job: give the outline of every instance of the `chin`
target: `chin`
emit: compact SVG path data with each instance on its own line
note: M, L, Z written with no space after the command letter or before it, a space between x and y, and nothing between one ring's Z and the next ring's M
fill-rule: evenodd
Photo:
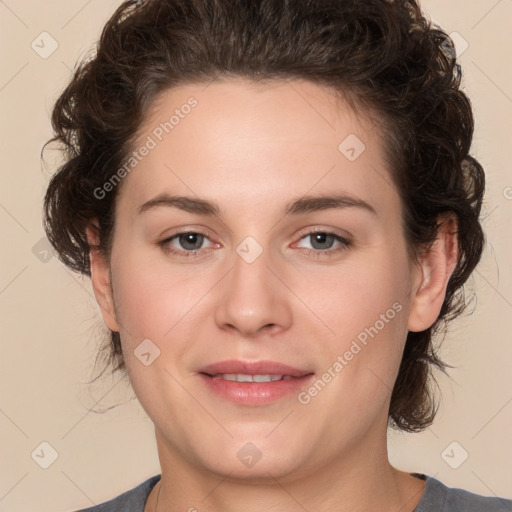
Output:
M271 442L261 433L259 438L254 438L250 441L246 438L239 438L231 439L223 445L212 443L207 454L203 451L197 454L196 464L203 466L207 470L224 478L229 474L229 479L247 483L268 483L269 478L282 478L298 470L305 465L304 456L304 447L293 443L277 442Z
M268 484L272 478L281 479L291 474L297 469L297 461L293 462L282 458L277 454L274 453L271 457L265 455L251 466L239 461L238 457L234 463L221 463L212 461L213 465L209 467L209 470L220 475L224 478L228 475L227 479L245 484L251 484L258 485ZM229 462L233 460L231 455Z

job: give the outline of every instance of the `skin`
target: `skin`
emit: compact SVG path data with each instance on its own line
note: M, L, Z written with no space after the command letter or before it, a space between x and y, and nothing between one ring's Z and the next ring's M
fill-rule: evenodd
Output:
M407 333L429 328L438 316L457 257L457 242L447 222L441 225L436 245L415 264L408 259L401 221L401 204L386 167L382 139L373 120L362 111L355 112L343 98L336 100L331 90L305 81L252 83L238 78L210 84L188 84L164 92L152 105L133 148L138 148L161 122L193 96L199 103L124 179L118 191L113 249L110 262L91 250L93 288L106 325L121 334L124 357L135 394L153 422L163 478L150 494L145 511L256 511L413 511L424 490L424 482L389 465L386 446L387 412ZM265 406L238 406L206 390L196 372L202 366L227 359L272 360L312 371L320 378L365 328L373 325L396 302L403 308L308 404L301 404L295 394ZM373 205L377 215L356 207L283 215L287 203L307 195L333 194L349 193ZM221 213L217 216L201 215L162 205L138 215L137 207L164 191L217 202ZM207 234L195 255L187 258L166 253L157 243L188 229ZM337 148L349 134L356 134L367 148L355 161L349 161ZM134 355L135 348L147 337L160 349L160 356L147 367ZM264 252L250 265L235 250L248 236L252 236ZM328 240L319 245L308 235L314 228L349 238L353 244L337 252L342 243ZM257 446L263 457L249 469L236 456L248 441ZM184 254L188 249L176 238L167 245ZM95 241L94 231L88 230L89 240ZM314 256L323 249L331 253Z

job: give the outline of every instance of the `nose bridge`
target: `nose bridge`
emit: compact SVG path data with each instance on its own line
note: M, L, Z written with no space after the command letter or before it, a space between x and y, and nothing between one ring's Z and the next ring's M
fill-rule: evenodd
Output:
M272 267L272 260L270 249L257 241L254 237L248 236L239 243L235 248L232 260L232 268L225 280L222 292L222 297L216 315L216 320L220 327L228 325L247 335L253 334L266 326L286 326L291 318L286 301L285 291L283 286L268 267Z
M253 287L253 283L267 289L272 285L268 282L270 273L268 267L271 263L271 256L269 247L258 242L253 236L248 236L235 247L235 253L233 256L233 269L231 273L231 285L243 291Z

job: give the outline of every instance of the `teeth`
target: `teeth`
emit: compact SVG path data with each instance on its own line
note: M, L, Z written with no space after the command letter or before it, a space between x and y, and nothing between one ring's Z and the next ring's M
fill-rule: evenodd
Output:
M222 379L230 381L243 382L260 382L258 383L266 382L270 382L279 380L292 378L291 376L275 375L259 375L237 374L219 374L212 377L215 379Z
M265 382L281 380L284 377L281 375L254 375L252 379L253 382Z

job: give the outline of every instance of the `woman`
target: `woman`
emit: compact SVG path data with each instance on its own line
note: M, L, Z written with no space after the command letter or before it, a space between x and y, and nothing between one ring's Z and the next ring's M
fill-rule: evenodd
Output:
M484 170L469 153L474 125L469 101L460 88L460 68L455 62L452 42L443 31L430 25L414 0L318 1L149 0L124 2L105 26L95 58L82 64L56 103L52 118L56 138L67 149L67 160L52 179L45 198L45 229L64 264L90 277L105 324L111 332L110 360L113 370L127 372L136 395L154 424L162 474L90 511L122 510L127 512L268 510L363 511L510 511L511 501L448 488L434 478L400 471L389 464L386 445L387 427L416 432L432 424L437 407L430 390L431 369L445 367L433 348L434 333L465 308L461 288L480 260L484 239L479 217L484 191Z

